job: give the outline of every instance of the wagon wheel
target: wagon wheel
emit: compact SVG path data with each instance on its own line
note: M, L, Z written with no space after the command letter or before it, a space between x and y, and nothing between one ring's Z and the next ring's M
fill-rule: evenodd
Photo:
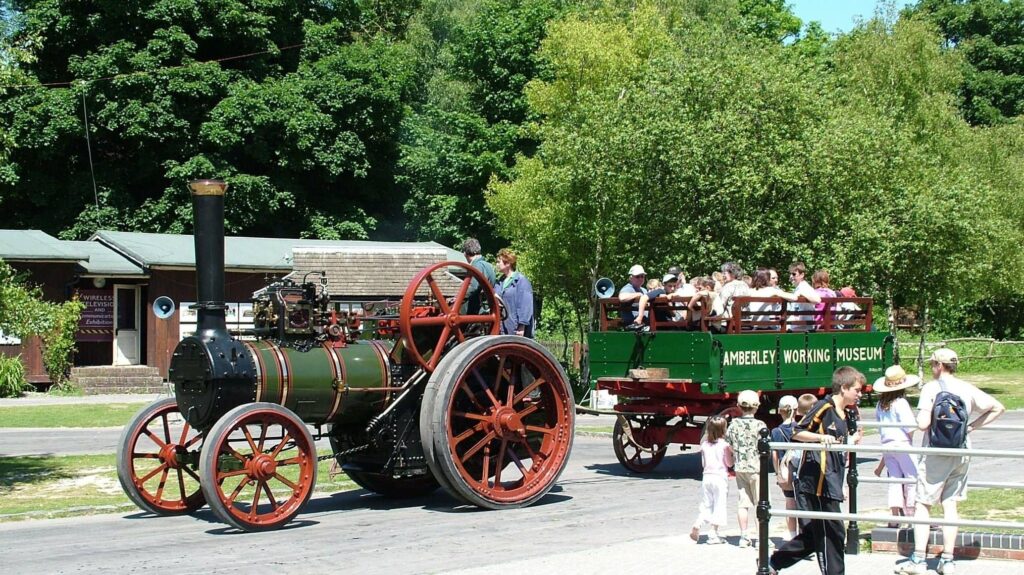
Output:
M420 497L434 492L439 486L438 482L430 475L411 477L394 477L381 473L344 469L345 473L351 480L364 489L388 498L398 499ZM333 436L329 438L333 450L336 454L344 449L343 443ZM338 464L343 465L339 458Z
M458 262L443 262L428 267L418 273L408 286L401 302L399 328L408 352L415 361L430 373L435 369L449 340L453 336L461 343L471 336L473 330L481 331L485 334L498 335L501 323L498 301L492 287L481 273L469 264ZM467 274L453 300L449 303L433 275L436 270L444 271L451 266L463 268ZM477 280L483 291L484 299L490 310L488 314L462 315L461 309L466 300L468 290L473 279ZM416 317L413 310L417 293L421 291L425 282L439 310L439 315Z
M137 413L122 431L116 454L118 478L124 491L135 504L145 510L158 515L173 515L186 514L201 508L205 502L196 468L199 460L200 446L203 436L182 419L175 398L167 398L150 404ZM176 428L180 421L181 429Z
M261 402L242 405L231 410L219 420L208 433L208 439L202 452L200 465L202 488L210 507L221 520L243 531L261 531L281 527L293 518L310 497L316 481L317 459L314 442L306 426L293 412L279 405Z
M654 422L650 417L639 416L637 421L619 415L616 420L613 432L613 447L617 460L630 471L637 473L647 473L653 471L663 459L667 449L667 445L661 445L648 441L646 437L649 429L653 426Z
M421 404L421 437L432 472L457 498L477 506L490 509L513 508L530 505L545 495L555 483L567 463L573 440L574 410L573 397L563 370L549 351L531 340L514 336L486 336L458 346L440 363L428 382L425 397L433 400Z

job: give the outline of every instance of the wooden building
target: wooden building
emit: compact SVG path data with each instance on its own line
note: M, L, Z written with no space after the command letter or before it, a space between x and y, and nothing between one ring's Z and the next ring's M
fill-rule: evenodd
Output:
M37 230L0 230L0 258L18 270L29 272L31 281L42 286L45 299L60 303L76 294L87 306L79 327L76 366L117 366L150 365L166 378L170 355L182 335L189 333L196 319L189 307L196 300L195 260L193 236L112 231L100 231L87 241L61 241ZM252 294L273 279L293 272L296 254L307 264L328 271L332 296L352 300L400 297L417 268L448 259L462 260L462 254L433 242L382 242L233 237L225 237L225 301L228 306L228 325L245 326ZM22 356L32 382L47 382L36 341L17 342L0 340L0 354ZM174 303L174 312L165 318L154 312L154 302L163 295ZM331 254L332 266L318 265L324 254Z

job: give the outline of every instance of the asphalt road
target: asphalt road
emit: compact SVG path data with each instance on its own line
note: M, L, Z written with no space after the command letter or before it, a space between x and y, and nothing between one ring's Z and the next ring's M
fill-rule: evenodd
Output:
M754 573L755 551L729 545L713 547L693 544L683 536L696 515L699 493L699 456L674 449L655 473L643 476L628 476L615 460L608 438L577 436L572 458L558 485L540 503L525 509L492 512L459 505L442 491L424 498L395 502L359 490L314 498L291 525L276 532L244 534L225 527L206 509L187 517L156 517L135 511L79 518L0 523L0 571L6 575L17 573L323 573L327 572L409 574L462 572L471 573L527 572L532 573ZM971 477L1005 481L1019 480L1019 465L1003 461L975 459ZM849 559L850 573L890 572L895 556L869 555ZM994 449L1019 449L1019 436L981 430L975 437L976 445ZM1019 564L991 561L964 562L961 571L991 574L1019 572ZM864 486L860 492L862 510L885 507L885 486ZM787 573L806 575L818 570L808 561ZM1001 423L1024 423L1024 411L1008 414ZM873 469L876 460L866 456L858 468L866 475ZM730 502L730 524L725 534L736 536L734 503ZM773 533L778 536L782 519L773 521Z

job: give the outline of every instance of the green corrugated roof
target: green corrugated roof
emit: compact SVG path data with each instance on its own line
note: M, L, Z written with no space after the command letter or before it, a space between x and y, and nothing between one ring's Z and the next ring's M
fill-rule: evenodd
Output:
M317 247L418 250L443 248L447 250L449 259L463 260L462 254L435 242L401 242L343 241L241 237L227 236L225 240L225 268L230 269L259 269L288 271L292 270L292 250L297 247ZM142 267L195 267L193 235L162 234L110 231L103 230L96 233L92 238L120 253Z
M89 255L88 261L80 261L79 266L83 269L86 276L137 276L142 277L146 275L141 268L110 248L98 242L92 241L69 241L63 242Z
M12 261L46 260L53 261L67 261L72 262L89 259L89 253L72 245L72 242L61 241L39 230L0 230L0 259Z

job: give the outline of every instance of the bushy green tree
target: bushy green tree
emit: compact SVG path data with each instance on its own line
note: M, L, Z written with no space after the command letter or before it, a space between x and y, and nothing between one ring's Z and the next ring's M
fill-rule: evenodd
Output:
M562 0L437 0L426 3L412 26L409 38L419 53L422 67L420 97L415 99L403 125L399 180L409 195L404 207L409 227L420 238L456 245L467 236L479 236L486 246L496 242L491 216L484 203L483 192L491 175L506 175L516 153L531 151L535 141L521 126L529 114L522 87L540 73L536 51L544 35L546 23L569 4Z
M809 244L821 228L804 225L818 216L821 199L807 178L806 161L817 118L825 114L825 102L819 97L820 71L789 56L785 47L747 35L737 35L727 21L716 27L686 14L672 19L655 3L641 3L635 11L603 20L572 16L551 26L541 52L552 78L528 85L529 103L542 119L535 128L541 142L535 157L520 157L511 180L493 182L489 204L498 216L500 230L528 255L529 268L540 284L584 302L595 279L607 275L621 282L630 263L641 263L657 269L678 262L691 272L709 272L728 258L750 264L780 264Z
M225 177L233 184L226 226L235 233L332 237L367 237L379 219L400 213L400 205L378 200L394 192L393 165L397 156L397 135L413 63L399 36L418 1L309 3L286 0L221 0L95 3L21 0L11 3L19 25L4 41L30 55L19 62L20 86L0 94L0 132L12 142L0 164L0 208L11 215L5 225L41 229L79 239L100 227L146 231L183 232L191 226L185 182L192 177Z
M937 25L949 45L964 56L964 72L959 91L961 109L970 123L977 125L989 125L1007 122L1024 113L1024 6L1024 0L920 0L915 6L907 10L908 14L915 13L925 17Z
M493 180L489 200L502 232L513 238L539 283L582 303L595 279L607 275L622 283L628 265L639 262L656 270L678 262L691 274L709 272L728 259L748 266L784 266L796 258L831 270L834 280L882 298L891 293L897 303L942 305L971 285L977 299L1010 289L1010 282L990 277L999 261L1014 261L1015 278L1021 271L1013 247L1021 241L1019 209L1002 206L1017 175L993 160L983 175L966 150L982 153L984 139L959 118L954 102L960 71L958 57L944 48L935 30L922 20L873 18L850 34L810 53L798 46L764 42L754 34L737 34L728 21L667 17L656 3L640 3L637 10L603 19L570 16L552 25L541 50L551 77L528 85L529 105L539 115L537 155L520 158L510 180ZM994 158L1016 157L1011 144L991 142Z

